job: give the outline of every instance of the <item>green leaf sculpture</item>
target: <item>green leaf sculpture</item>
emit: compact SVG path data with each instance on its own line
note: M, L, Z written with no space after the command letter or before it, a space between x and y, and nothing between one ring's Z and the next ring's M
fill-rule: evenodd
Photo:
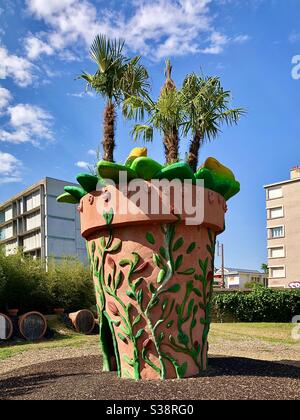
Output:
M155 175L155 179L166 179L170 181L177 179L182 180L182 181L186 179L195 181L194 173L193 172L191 168L187 163L183 162L179 162L164 167Z
M80 200L79 200L72 195L66 192L57 197L57 202L61 203L74 204L78 204Z
M87 194L87 190L86 192L83 188L74 186L65 186L64 188L65 192L70 194L76 199L79 201L83 197Z
M101 183L101 180L96 176L89 174L83 173L79 173L76 178L78 182L85 191L90 192L95 191L97 188L98 183Z
M136 172L138 178L140 178L146 180L150 180L154 178L157 173L163 169L163 166L154 160L150 158L146 157L141 157L134 160L131 165L130 168Z
M115 183L119 183L119 176L120 172L126 172L128 181L129 181L138 177L137 176L136 172L131 169L131 168L124 165L122 165L106 161L100 161L97 165L98 172L101 178L104 179L110 179L114 181Z

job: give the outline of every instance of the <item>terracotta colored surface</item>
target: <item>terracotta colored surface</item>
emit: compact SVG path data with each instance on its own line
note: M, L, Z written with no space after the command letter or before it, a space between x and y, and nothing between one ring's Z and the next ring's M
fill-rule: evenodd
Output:
M82 199L80 208L83 235L87 238L89 252L94 278L100 325L100 338L102 342L104 357L104 371L112 370L115 355L120 376L128 378L143 379L159 379L189 377L197 375L207 367L207 338L210 322L210 301L213 281L215 236L224 229L224 214L226 210L226 203L220 195L209 190L205 190L204 199L204 222L197 226L187 226L184 221L185 214L180 221L171 211L176 207L171 201L170 215L153 216L144 213L134 216L118 215L118 204L109 223L102 217L97 203L107 191L90 194ZM103 207L107 213L110 209L109 204Z
M94 316L92 312L88 310L81 310L74 313L70 313L69 316L70 320L71 320L73 325L77 332L81 333L90 334L91 334L95 326L95 321ZM87 317L87 319L91 324L89 328L85 331L82 330L79 325L79 318L82 317Z
M178 206L171 193L170 202L170 210L168 214L161 213L156 215L150 214L151 204L151 191L148 192L148 212L142 211L135 207L130 198L134 194L130 194L128 199L119 190L112 186L107 186L100 191L96 191L88 194L82 198L79 207L81 218L81 233L87 239L94 231L106 226L105 220L101 217L103 212L113 208L114 212L114 218L113 225L116 226L126 224L126 225L149 224L158 222L163 223L173 223L177 221L176 214L180 214L183 221L188 217L184 212L178 210ZM204 191L204 218L203 225L211 228L218 232L224 231L224 214L227 210L227 205L225 199L219 194L206 188ZM137 214L120 214L119 210L121 205L125 208L135 208ZM116 202L114 203L108 198L112 196L116 196ZM194 204L196 199L195 192L195 186L193 189L194 194L192 199ZM160 193L160 207L162 207L162 197ZM146 181L144 185L150 185Z

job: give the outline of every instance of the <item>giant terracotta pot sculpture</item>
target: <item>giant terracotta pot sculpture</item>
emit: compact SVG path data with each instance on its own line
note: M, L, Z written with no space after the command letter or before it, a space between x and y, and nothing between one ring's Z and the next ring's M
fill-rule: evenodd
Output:
M104 371L117 370L120 377L135 379L159 379L184 378L197 375L207 368L208 339L211 311L211 301L213 286L214 260L216 236L224 230L224 217L227 207L224 195L209 188L204 188L203 201L204 215L200 225L186 225L187 215L182 211L179 215L173 197L170 198L170 211L166 214L153 214L144 210L133 214L120 214L120 206L131 200L131 195L124 196L118 186L104 186L96 191L90 183L88 193L82 194L79 207L82 233L87 242L87 248L93 274L100 325L100 339L102 347ZM64 194L58 201L72 202L72 199ZM77 193L70 189L65 189L73 198ZM86 188L84 176L80 174L79 179ZM111 198L114 194L118 199L112 203ZM205 184L211 180L204 176Z

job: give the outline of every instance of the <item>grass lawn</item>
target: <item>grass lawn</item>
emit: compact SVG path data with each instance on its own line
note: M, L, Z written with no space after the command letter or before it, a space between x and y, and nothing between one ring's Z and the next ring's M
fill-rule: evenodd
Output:
M296 353L300 346L300 342L296 341L291 338L291 332L295 324L256 323L217 324L213 322L209 337L209 341L212 349L212 353L218 353L219 349L225 355L234 352L236 347L238 353L238 347L252 348L254 358L256 350L259 357L259 349L257 349L257 342L261 343L262 346L267 345L268 347L267 351L275 355L278 346L282 346ZM48 322L49 327L56 332L52 339L43 341L36 343L30 343L22 342L18 343L0 344L0 361L27 352L49 349L70 348L88 348L91 346L96 346L98 342L98 335L88 336L81 335L69 329L63 324L53 317ZM222 348L219 347L222 342Z
M69 347L74 348L82 347L87 346L92 343L98 343L98 337L94 335L95 336L86 336L75 332L67 328L64 324L60 322L53 318L48 321L48 325L55 333L53 339L45 340L35 343L21 341L19 342L11 342L7 344L3 343L0 344L0 361L14 356L23 353L34 350L39 350L59 348Z
M270 343L290 345L299 345L300 342L293 340L291 336L292 330L296 325L287 323L283 324L279 323L248 323L218 324L214 323L211 328L210 337L210 341L212 342L216 339L221 338L240 341L244 338L251 339L256 339Z

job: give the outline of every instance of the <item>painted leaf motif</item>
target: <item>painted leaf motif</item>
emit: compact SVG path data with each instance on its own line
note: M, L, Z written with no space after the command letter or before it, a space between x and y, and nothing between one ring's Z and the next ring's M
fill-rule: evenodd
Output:
M160 300L158 299L160 298L155 298L151 304L149 305L149 309L151 309L156 306L157 306Z
M175 265L175 270L178 271L178 270L182 264L183 260L183 255L179 255L176 260Z
M117 276L116 285L115 283L115 287L117 290L120 286L123 280L123 273L121 272L119 272Z
M157 283L160 284L164 281L166 274L165 270L164 269L160 270L160 271L157 278Z
M194 268L191 268L187 269L182 272L178 272L178 274L183 275L191 275L195 273L195 269Z
M137 295L137 299L138 303L141 307L143 299L143 291L142 289L138 291Z
M181 331L178 335L178 339L179 343L184 344L182 345L187 345L189 341L189 339L187 335L182 332Z
M185 375L186 374L188 365L187 362L184 362L182 365L177 368L177 373L179 377L179 378L183 378Z
M189 302L188 309L188 313L187 317L189 318L192 313L194 305L194 299L193 299Z
M100 244L102 248L105 248L106 246L106 242L105 237L101 237L100 240Z
M127 296L134 300L136 300L136 296L135 295L131 290L127 290L126 292Z
M120 240L121 241L117 241L116 244L111 247L110 252L115 252L119 251L122 245L122 241Z
M195 318L192 320L191 327L193 330L196 326L197 322Z
M170 299L166 298L163 303L162 306L163 311L165 311L166 308L168 304L169 300Z
M138 279L134 284L134 290L135 290L140 286L144 279L142 277Z
M153 263L158 267L160 267L162 261L161 260L160 256L157 254L153 254Z
M167 327L168 329L172 327L174 323L174 321L172 320L167 323Z
M173 247L173 252L175 252L181 248L183 246L184 242L183 238L181 238L183 237L179 238L176 242Z
M134 361L127 356L128 355L123 355L123 359L128 365L133 366L134 366Z
M171 293L176 293L180 291L181 287L179 284L174 284L176 285L171 286L167 291Z
M135 319L132 324L132 326L134 326L138 324L141 320L141 315L139 314Z
M114 216L114 212L112 208L108 211L110 212L105 212L104 210L103 215L103 216L105 220L107 225L110 225L113 221Z
M164 259L167 259L167 253L164 247L161 247L159 251L161 255Z
M146 234L146 238L149 243L153 245L155 244L155 239L152 233L151 232L147 232Z
M119 263L120 266L123 267L130 265L131 265L131 261L127 259L122 259Z
M144 329L143 328L139 330L135 336L136 339L140 338L142 335L144 331Z
M152 294L155 294L156 293L156 289L154 285L151 283L150 282L149 289Z
M127 339L123 334L119 333L118 332L118 337L125 343L127 344L128 343Z
M202 294L200 290L196 288L193 288L193 292L199 297L202 297Z
M197 246L195 242L194 242L190 244L186 252L188 253L186 254L191 254L194 250L196 247Z

